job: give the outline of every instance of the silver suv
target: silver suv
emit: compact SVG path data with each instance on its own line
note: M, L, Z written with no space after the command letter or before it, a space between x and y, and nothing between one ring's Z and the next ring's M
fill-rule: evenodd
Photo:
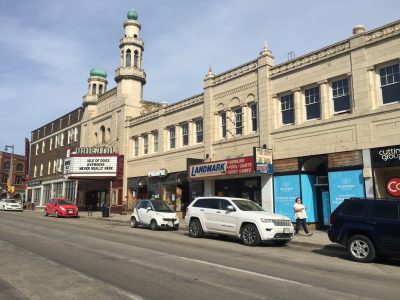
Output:
M197 198L188 206L185 218L185 223L189 228L189 236L196 238L200 237L207 233L211 233L239 237L245 246L256 246L262 241L271 241L276 244L282 245L285 244L293 238L294 230L293 226L289 218L284 216L266 212L264 209L251 200L238 198L222 197L214 197L210 196Z

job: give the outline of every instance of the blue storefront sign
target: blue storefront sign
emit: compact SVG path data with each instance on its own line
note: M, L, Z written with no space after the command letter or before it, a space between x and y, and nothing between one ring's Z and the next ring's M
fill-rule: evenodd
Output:
M363 178L362 170L353 170L349 171L328 172L330 197L331 211L332 212L342 203L344 199L354 197L358 197L362 198L365 197L364 181Z
M283 215L289 217L293 223L295 221L293 207L295 200L300 194L300 175L289 175L285 176L274 176L274 197L275 213Z

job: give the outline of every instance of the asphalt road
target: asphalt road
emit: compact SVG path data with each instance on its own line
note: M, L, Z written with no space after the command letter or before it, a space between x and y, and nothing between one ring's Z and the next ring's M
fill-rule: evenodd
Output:
M265 244L258 247L246 247L233 239L217 237L194 239L188 237L185 231L153 231L142 228L132 229L120 222L82 218L76 219L57 219L30 212L0 212L0 299L220 299L398 299L400 292L400 260L383 260L370 264L360 264L349 260L341 247L309 247L291 244L281 247Z

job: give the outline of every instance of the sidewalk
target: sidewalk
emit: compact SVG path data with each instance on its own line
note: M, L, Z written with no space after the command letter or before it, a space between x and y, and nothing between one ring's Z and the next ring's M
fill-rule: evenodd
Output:
M300 235L294 237L290 243L307 246L319 246L323 247L332 244L327 235L326 231L314 230L316 231L310 231L314 234L311 236L306 236L304 232L299 234ZM105 221L118 222L125 223L128 227L131 215L129 212L127 215L111 214L110 218L107 217L103 218L102 216L102 212L98 211L92 212L92 215L88 215L88 211L80 211L79 214L81 218L93 219ZM180 220L180 230L187 231L187 229L183 220ZM31 212L39 213L43 213L43 208L39 208ZM24 211L30 212L29 210Z
M326 231L314 230L316 231L310 231L314 234L311 236L306 236L305 233L301 233L297 236L294 237L291 243L299 244L311 246L315 246L317 245L324 246L332 244L327 235ZM116 222L122 222L128 225L130 218L131 214L126 215L112 214L110 218L103 218L101 212L93 212L93 216L88 216L87 213L82 211L79 215L83 218L91 218L95 219L108 220ZM180 220L180 230L188 231L185 225L184 220Z

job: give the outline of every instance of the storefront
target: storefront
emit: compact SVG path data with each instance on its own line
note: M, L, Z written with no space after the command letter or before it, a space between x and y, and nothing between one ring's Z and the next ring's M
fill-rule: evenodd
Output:
M65 159L64 168L64 175L70 180L74 180L75 184L76 202L78 206L81 210L91 210L96 211L101 210L103 205L111 205L113 212L118 213L125 209L123 206L123 184L122 180L123 174L123 156L113 152L112 148L106 147L88 148L78 148Z
M344 199L352 197L364 197L365 193L363 173L363 163L361 151L351 151L349 152L333 153L329 154L296 158L277 160L274 164L274 200L275 212L290 217L293 222L295 221L294 216L293 207L296 197L301 197L305 206L307 207L307 220L311 223L315 223L317 228L325 228L329 226L331 213Z
M400 199L400 145L396 145L398 146L393 146L377 148L370 149L371 157L371 163L373 170L373 176L375 196L376 198L391 199Z
M246 157L236 158L197 164L191 164L189 167L189 177L192 181L204 181L204 195L212 195L234 197L245 198L254 201L265 208L266 210L271 211L272 205L272 177L270 173L272 172L272 156L267 163L263 161L255 159L254 156L248 156ZM259 162L259 166L254 162ZM265 165L262 168L261 164Z
M161 169L157 170L152 170L148 172L148 176L128 178L128 209L133 209L139 199L159 199L167 202L169 206L177 212L180 217L183 217L187 205L196 197L201 196L203 191L203 186L201 182L190 182L188 179L187 172L185 171L169 173L167 169Z

